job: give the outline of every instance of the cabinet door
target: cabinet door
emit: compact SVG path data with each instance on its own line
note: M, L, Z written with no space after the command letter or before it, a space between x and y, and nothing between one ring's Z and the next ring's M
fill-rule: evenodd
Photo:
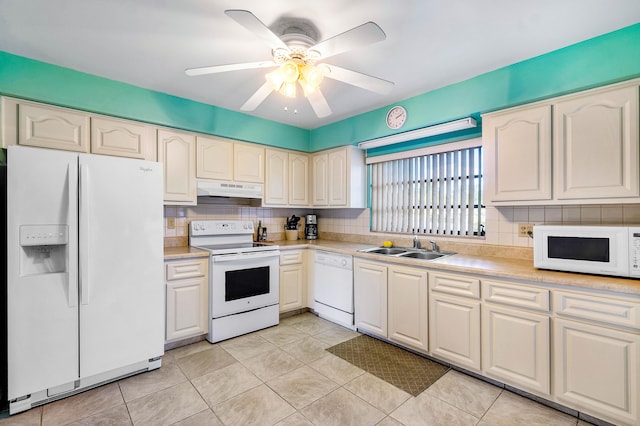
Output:
M265 149L265 173L266 171L264 194L264 201L266 205L277 205L284 206L288 205L289 197L288 189L289 187L289 169L288 154L286 151L271 149Z
M426 353L428 349L428 286L426 270L414 268L406 268L393 266L388 268L388 335L389 339Z
M515 111L495 116L489 116L483 124L483 139L484 177L488 201L509 201L550 200L552 196L551 165L551 105L545 105Z
M208 300L207 293L208 281L206 277L192 279L180 280L167 283L166 304L167 302L166 319L166 339L167 341L199 335L207 333L208 329Z
M264 158L265 152L264 148L260 146L238 143L234 143L234 181L245 182L264 183Z
M639 197L638 122L638 86L616 89L567 99L554 105L554 163L555 195L557 199L577 199L631 197Z
M18 121L17 143L20 145L80 152L89 152L90 128L90 115L76 111L27 103L17 103Z
M572 407L589 414L614 423L637 425L640 419L638 412L640 402L640 335L562 319L554 319L554 393L560 402L565 402Z
M432 291L430 295L429 330L429 339L430 351L433 356L449 361L459 366L469 369L479 371L481 366L480 361L480 301L440 294Z
M289 205L296 206L309 206L309 156L305 154L295 153L289 152Z
M233 142L224 139L207 137L197 136L196 142L197 148L197 159L196 174L197 178L205 179L226 180L233 180Z
M356 261L354 267L354 290L355 322L356 328L382 337L387 337L387 267L379 264Z
M91 117L91 153L141 159L152 161L157 161L157 146L154 136L152 127L144 124L104 117Z
M328 200L328 204L332 206L346 206L348 201L348 194L349 186L347 164L347 153L346 148L330 152L328 155L328 172L327 176Z
M302 308L304 306L303 297L304 275L304 268L302 264L294 264L288 265L280 266L280 292L279 307L281 312Z
M550 394L550 375L549 316L495 306L486 302L483 308L483 339L482 343L483 353L483 369L486 375L525 390L532 391L538 394Z
M312 204L315 206L328 206L328 189L327 185L328 173L328 154L317 154L312 157Z
M196 181L195 162L195 137L189 134L181 133L160 129L158 132L158 160L164 164L164 198L165 204L188 205L195 205L197 202Z

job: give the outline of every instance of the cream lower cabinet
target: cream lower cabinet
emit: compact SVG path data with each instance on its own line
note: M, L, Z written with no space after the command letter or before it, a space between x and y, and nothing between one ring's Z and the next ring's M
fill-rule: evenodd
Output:
M208 332L208 258L196 258L171 261L165 261L166 289L166 343L190 337L199 336Z
M197 205L196 171L196 160L195 155L196 145L195 136L191 134L162 129L158 129L158 161L164 164L164 198L165 204L174 205Z
M550 392L550 349L549 290L541 288L531 287L496 281L484 280L482 284L484 303L482 309L482 359L483 371L487 376L539 395L548 396Z
M461 367L476 371L480 371L480 284L478 279L470 276L433 272L429 273L429 339L430 353L434 356L451 362Z
M388 269L388 306L387 310L388 320L388 338L393 341L425 353L428 351L428 292L427 271L423 269L390 265Z
M557 316L553 318L554 368L554 383L553 390L558 402L615 424L640 425L640 303L622 299L611 299L599 296L557 291L554 295L554 310Z
M305 307L305 300L306 274L304 250L282 250L280 256L280 266L279 270L280 280L280 285L279 308L280 312L284 312Z
M355 325L357 329L380 337L387 338L388 334L387 321L387 291L388 287L387 266L378 263L365 261L358 259L354 259L354 297Z

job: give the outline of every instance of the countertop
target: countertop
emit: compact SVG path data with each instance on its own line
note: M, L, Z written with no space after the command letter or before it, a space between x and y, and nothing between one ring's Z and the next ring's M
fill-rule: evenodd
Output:
M365 258L370 260L425 267L436 269L446 272L461 272L494 277L528 281L534 284L546 284L552 286L563 287L567 286L588 289L619 293L630 296L640 296L640 280L545 270L534 268L531 260L458 254L431 261L407 258L400 258L360 252L357 250L374 247L370 244L363 244L325 240L300 240L296 241L274 241L279 245L281 250L300 248L318 249L353 255L359 258Z
M358 250L374 247L373 245L329 240L283 240L272 242L279 246L281 250L307 249L325 250L350 255L375 261L389 262L411 266L425 267L442 271L468 273L506 279L527 281L533 284L543 284L555 287L572 287L619 293L623 295L640 297L640 280L563 272L545 270L534 268L531 260L458 254L431 261L407 258L400 258L360 252ZM199 257L208 257L207 251L189 247L173 247L165 249L165 260Z

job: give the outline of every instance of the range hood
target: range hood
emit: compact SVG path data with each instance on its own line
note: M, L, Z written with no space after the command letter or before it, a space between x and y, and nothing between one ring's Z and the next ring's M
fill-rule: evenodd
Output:
M263 185L256 183L250 183L226 181L211 181L197 180L197 195L199 198L204 197L216 197L237 198L258 199L262 199L263 195Z

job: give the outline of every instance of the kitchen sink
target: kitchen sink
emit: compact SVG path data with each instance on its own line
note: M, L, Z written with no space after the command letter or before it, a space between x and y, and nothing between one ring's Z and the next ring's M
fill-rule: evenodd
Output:
M404 257L429 261L456 254L452 252L438 252L420 249L397 247L373 247L375 248L362 249L358 251L365 253L379 254L384 256L400 258Z
M425 260L434 260L451 254L449 253L436 252L422 251L411 251L402 253L399 257L406 257Z
M399 248L377 247L379 248L361 250L364 252L386 255L396 255L403 254L407 252L407 249L401 248Z

